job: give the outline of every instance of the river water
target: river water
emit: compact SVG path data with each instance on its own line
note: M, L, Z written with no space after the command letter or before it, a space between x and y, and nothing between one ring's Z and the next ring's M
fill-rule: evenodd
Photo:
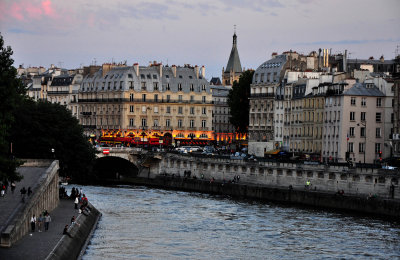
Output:
M172 191L132 186L105 187L97 186L75 186L81 187L91 203L103 213L102 217L88 247L83 259L259 259L400 259L400 223L315 209L292 207L273 204L231 199L227 197L195 193Z

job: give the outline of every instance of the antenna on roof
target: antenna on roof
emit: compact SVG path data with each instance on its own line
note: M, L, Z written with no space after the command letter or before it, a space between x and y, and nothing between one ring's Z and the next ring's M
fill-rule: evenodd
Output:
M234 26L234 34L236 34L236 23Z

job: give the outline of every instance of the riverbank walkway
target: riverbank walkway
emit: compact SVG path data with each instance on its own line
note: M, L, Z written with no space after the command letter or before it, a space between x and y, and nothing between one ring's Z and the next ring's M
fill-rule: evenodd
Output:
M0 248L0 259L45 259L53 249L63 235L63 229L67 223L70 227L70 223L72 216L78 217L78 210L74 209L74 201L67 199L60 199L60 202L56 209L50 212L51 220L48 231L38 232L37 225L36 226L35 232L30 232L25 236L14 244L13 244L11 248ZM26 188L31 187L34 193L36 189L35 188L39 181L41 175L45 172L47 168L33 167L22 167L17 170L25 177L17 185L13 195L9 186L7 193L4 197L0 197L0 231L11 222L16 213L23 208L23 204L21 200L20 188L24 187ZM30 197L26 196L25 203L29 202ZM42 229L44 230L44 225Z

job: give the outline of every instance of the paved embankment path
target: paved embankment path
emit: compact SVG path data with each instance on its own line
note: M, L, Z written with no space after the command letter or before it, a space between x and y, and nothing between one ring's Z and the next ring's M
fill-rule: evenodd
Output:
M35 187L38 183L41 175L45 174L47 167L21 167L16 170L24 177L20 182L16 183L16 188L13 195L11 192L11 182L8 187L7 192L4 197L0 197L0 233L6 225L8 225L10 218L12 218L15 212L22 208L23 204L21 201L21 195L20 190L23 186L27 191L29 186L35 193ZM26 193L25 197L26 202L28 202L29 198Z
M74 204L73 200L61 199L58 207L50 213L52 221L49 225L49 230L45 232L38 232L37 229L33 232L31 232L20 240L15 243L11 248L0 248L0 259L28 259L32 260L37 259L45 259L49 254L61 238L63 234L63 229L66 224L70 225L70 221L72 216L78 217L78 210L74 210Z
M59 206L50 213L52 220L49 226L49 231L45 232L37 232L37 227L35 232L31 232L18 241L10 248L0 248L0 260L7 259L45 259L58 242L62 236L64 225L69 224L72 216L78 217L78 210L74 210L74 204L73 200L60 200ZM32 196L35 192L41 176L46 173L47 167L21 167L16 170L24 176L21 182L16 183L16 189L12 195L10 185L8 188L7 193L4 197L0 197L0 232L8 225L16 214L18 212L23 209L24 204L21 200L20 188L25 187L27 190L29 186L33 191ZM30 197L26 196L25 203L29 203Z

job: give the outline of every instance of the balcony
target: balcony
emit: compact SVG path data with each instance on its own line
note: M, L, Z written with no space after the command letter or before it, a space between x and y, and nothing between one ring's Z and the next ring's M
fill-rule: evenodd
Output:
M92 115L92 112L81 112L80 114L85 116L89 116Z

